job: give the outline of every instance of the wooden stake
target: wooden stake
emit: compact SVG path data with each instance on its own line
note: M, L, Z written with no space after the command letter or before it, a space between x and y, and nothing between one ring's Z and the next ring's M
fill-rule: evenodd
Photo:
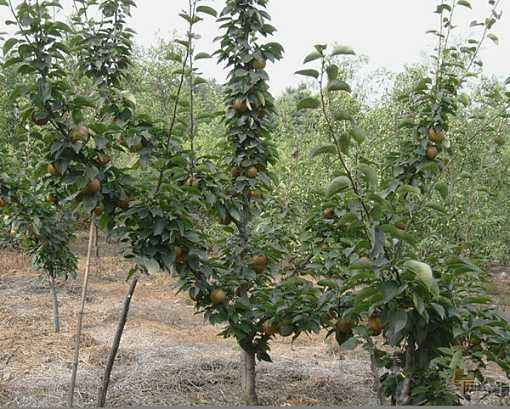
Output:
M131 301L139 278L134 277L124 301L123 309L119 321L117 329L107 363L101 385L98 391L98 397L97 406L101 408L105 406L106 397L112 370L114 363L120 344L129 311Z
M53 324L55 332L58 333L60 332L60 327L59 308L58 297L56 288L55 279L52 274L48 274L48 277L50 289L52 297L53 305Z
M76 383L76 379L79 362L79 358L81 335L84 312L88 283L90 268L91 257L95 222L94 215L91 215L87 255L84 278L81 297L81 304L77 322L75 346L73 366L70 388L68 395L68 407L73 407L74 393Z
M99 253L98 234L98 228L96 223L94 226L94 240L93 244L94 248L94 252L95 258L99 258Z

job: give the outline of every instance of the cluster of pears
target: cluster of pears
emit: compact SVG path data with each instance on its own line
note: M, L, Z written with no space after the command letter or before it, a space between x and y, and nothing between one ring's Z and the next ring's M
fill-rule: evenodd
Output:
M253 179L257 178L261 171L265 171L265 166L258 164L260 165L252 165L247 168L243 171L240 167L234 167L231 172L232 178L237 179L244 174L247 178ZM247 192L248 198L255 200L264 198L262 192L255 190L251 190Z
M251 268L257 273L263 273L267 268L268 264L268 260L267 256L263 255L257 255L252 257L251 262ZM214 288L211 292L209 297L212 304L216 306L223 304L227 300L227 295L225 291L221 288ZM184 252L181 247L176 247L176 263L184 263Z
M81 193L83 195L90 195L98 193L101 189L101 181L97 178L92 178L82 190ZM52 176L56 177L61 176L61 172L55 164L51 163L47 165L47 172ZM52 203L56 203L56 198L51 194L48 198L48 202Z
M265 255L258 255L251 258L251 268L258 273L262 273L267 269L268 259ZM213 305L221 305L227 300L227 294L222 288L214 288L210 294L210 299ZM248 111L250 107L247 100L242 98L236 98L232 103L232 108L239 113L244 113ZM252 68L256 70L263 70L266 66L266 60L260 55L256 55L253 59L251 63ZM251 166L244 171L245 176L252 179L257 177L259 173L259 168L256 166ZM224 216L220 217L220 224L225 225L231 224L233 220L227 212ZM232 168L232 177L235 179L241 176L244 172L238 167ZM260 198L261 196L260 192L254 191L250 191L248 194L250 198ZM176 251L176 262L180 262L185 254ZM188 185L193 185L194 181L190 180L191 183Z
M246 169L245 174L248 178L255 178L258 176L259 172L259 167L252 165ZM231 173L233 178L237 178L241 176L243 172L240 167L237 167L233 168Z
M378 314L373 313L368 319L367 323L367 327L370 331L370 335L375 336L379 336L383 332L384 328L381 320ZM344 334L352 334L355 323L352 319L348 318L341 318L336 321L335 328L337 332Z
M84 196L87 195L92 195L96 194L100 192L102 187L102 183L99 178L96 177L88 181L85 187L81 190L80 194ZM128 209L132 200L131 198L120 198L116 203L117 207L124 210ZM51 163L47 165L47 172L52 176L56 177L61 175L61 173L55 164ZM47 199L48 203L54 204L57 202L57 198L54 195L50 194ZM96 208L94 211L95 215L99 217L104 211L100 208Z
M432 127L428 129L428 137L429 141L433 143L428 146L426 151L426 155L429 160L434 160L438 156L439 152L438 145L440 145L444 142L446 138L446 133L441 129L436 127Z
M250 64L251 68L256 71L260 71L265 69L267 65L267 61L262 54L258 53L253 58ZM249 110L249 106L246 100L241 98L236 98L232 104L232 108L239 113L243 113Z

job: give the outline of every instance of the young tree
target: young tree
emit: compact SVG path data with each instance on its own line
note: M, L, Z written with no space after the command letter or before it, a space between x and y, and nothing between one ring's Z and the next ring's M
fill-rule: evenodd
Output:
M464 359L475 365L474 375L482 379L483 358L494 362L509 374L508 345L510 327L488 304L480 269L453 252L445 260L432 255L420 260L418 223L442 208L431 202L435 195L446 198L448 188L437 179L444 169L451 146L447 133L451 119L457 115L463 99L460 90L468 76L476 75L473 70L481 44L500 15L495 2L491 2L491 15L483 24L482 39L473 46L453 46L447 41L455 26L452 20L456 7L469 7L469 3L454 0L442 3L436 10L441 19L441 30L435 33L439 40L433 73L421 78L406 99L408 114L400 129L408 138L398 152L389 154L386 160L390 172L361 156L357 147L365 140L352 115L335 105L334 93L350 93L350 86L341 78L333 57L354 54L350 47L338 46L328 53L326 45L318 45L304 62L320 61L320 70L308 69L297 73L318 79L319 98L309 97L298 103L301 109L321 109L324 130L331 144L314 148L313 156L326 154L335 158L339 168L336 177L328 187L320 214L314 213L309 223L314 250L313 260L324 294L322 306L328 326L340 345L351 346L363 341L370 353L380 403L384 404L384 395L390 396L392 404L457 404L459 397L449 388L449 379L456 368L464 368ZM376 348L371 338L382 334L390 351ZM379 367L385 367L386 371L381 377L377 372Z
M237 227L237 237L232 237L227 267L230 271L228 275L229 287L236 288L237 304L244 304L244 309L227 311L230 326L225 333L236 336L242 351L242 377L245 403L250 404L257 403L255 384L255 358L268 360L267 351L268 334L257 324L258 318L253 306L260 302L257 298L258 292L271 282L268 266L270 260L267 254L257 251L253 239L253 213L262 196L262 192L271 185L267 166L275 160L275 151L271 141L271 118L274 113L274 102L269 90L266 68L267 61L276 61L282 57L283 48L277 43L259 44L260 39L273 34L276 29L268 23L269 16L265 10L268 0L229 0L219 18L224 32L221 38L221 47L218 52L219 62L225 62L230 71L225 89L225 93L228 110L226 115L227 135L233 151L230 161L233 179L232 196L238 204L238 212L229 215ZM223 289L217 289L213 301L218 304L223 303L226 295Z
M73 238L74 218L65 204L60 202L66 194L65 190L42 175L40 158L45 152L39 140L38 127L32 127L20 120L19 104L9 98L9 82L16 82L13 67L6 67L3 72L5 98L3 102L2 118L5 122L2 147L5 151L2 156L0 207L4 216L3 221L8 230L10 244L14 244L21 250L32 256L33 267L47 278L53 302L53 324L55 332L60 332L59 304L55 279L60 277L66 280L70 276L74 276L76 272L76 259L69 246Z

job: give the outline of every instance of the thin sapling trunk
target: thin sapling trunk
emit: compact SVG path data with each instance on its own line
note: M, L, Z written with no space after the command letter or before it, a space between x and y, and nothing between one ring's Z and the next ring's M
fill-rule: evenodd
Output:
M243 392L243 400L246 405L252 405L250 406L258 405L258 399L256 391L256 367L255 352L249 352L241 348L241 358L242 370L241 377Z

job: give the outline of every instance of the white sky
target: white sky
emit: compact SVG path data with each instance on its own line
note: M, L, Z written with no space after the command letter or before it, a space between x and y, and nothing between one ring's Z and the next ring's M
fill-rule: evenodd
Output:
M285 58L276 65L268 67L274 94L279 94L286 86L298 84L303 79L292 73L301 68L304 56L310 52L314 44L335 42L353 47L358 54L369 56L371 69L384 67L393 71L400 71L404 65L423 61L434 45L433 36L424 34L428 30L437 28L438 16L433 13L439 0L271 0L269 9L278 32L274 39L285 47ZM138 33L136 41L145 46L153 44L158 37L170 38L174 32L184 33L186 23L178 15L181 10L187 7L188 0L137 0L138 7L134 11L132 26ZM510 0L502 0L504 12L508 12L496 26L494 31L501 40L497 47L488 40L482 54L487 74L494 74L505 78L510 76L509 58L510 54ZM471 20L486 18L488 11L488 0L471 0L473 11L460 7L457 21L460 25L458 34L469 33L468 25ZM211 40L219 34L215 18L207 17L206 21L199 25L198 29L203 38L200 42L198 51L213 52L217 46ZM211 60L203 60L198 64L206 77L215 78L221 82L224 78L224 70ZM220 10L226 0L204 0L203 4L208 4ZM1 7L0 22L10 17L7 8ZM16 5L21 0L13 0Z
M358 54L367 55L373 68L384 67L394 71L400 70L404 65L422 61L434 45L432 36L424 33L428 30L437 28L438 16L432 13L439 1L433 0L317 0L312 1L298 0L271 0L269 9L278 32L275 39L283 44L285 51L285 59L275 66L269 67L273 90L277 94L287 86L299 83L300 79L292 73L301 68L304 57L316 43L331 43L335 42L352 46ZM173 31L184 32L185 24L178 14L187 4L187 0L138 0L139 7L134 11L133 25L138 34L138 41L145 45L150 44L157 36L166 37ZM488 41L482 54L488 74L495 74L505 78L510 75L509 57L510 53L510 19L510 0L503 0L503 10L509 12L495 27L494 31L500 39L499 47ZM472 0L473 11L459 7L459 33L469 33L470 20L486 18L488 11L488 0ZM211 40L218 34L214 18L208 18L206 22L200 24L198 29L203 38L200 43L200 51L212 52L216 47ZM208 59L199 65L206 76L222 80L225 73ZM220 10L225 0L211 0L204 2Z

